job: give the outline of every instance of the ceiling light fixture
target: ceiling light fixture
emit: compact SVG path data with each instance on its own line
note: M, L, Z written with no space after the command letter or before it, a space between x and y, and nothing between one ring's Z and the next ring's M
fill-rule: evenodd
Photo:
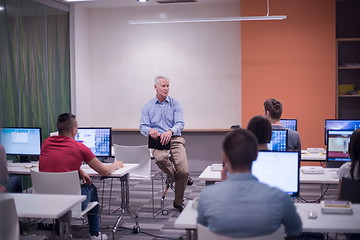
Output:
M207 18L200 18L168 19L163 19L141 20L131 20L127 22L130 24L153 24L172 23L191 23L212 22L224 22L245 21L252 21L273 20L283 20L287 18L286 15L275 15L271 16L269 12L269 0L267 0L267 12L265 16L259 16L237 17L229 17Z
M147 2L149 0L137 0L138 2L143 3Z

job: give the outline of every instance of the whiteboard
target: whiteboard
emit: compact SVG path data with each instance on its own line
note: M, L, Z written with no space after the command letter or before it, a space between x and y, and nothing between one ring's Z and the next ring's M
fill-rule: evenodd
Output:
M186 129L219 129L228 128L232 125L240 123L241 115L241 73L240 24L235 22L219 23L199 23L132 25L128 24L128 20L151 19L162 17L173 18L204 17L239 16L240 10L238 4L211 5L163 7L100 9L91 9L88 13L88 19L89 51L88 56L89 68L88 81L78 81L77 89L89 88L89 96L88 101L79 101L76 109L88 109L87 125L96 126L108 126L121 129L131 129L138 128L142 106L146 101L155 96L154 79L157 75L166 75L170 80L170 95L179 101L183 109Z

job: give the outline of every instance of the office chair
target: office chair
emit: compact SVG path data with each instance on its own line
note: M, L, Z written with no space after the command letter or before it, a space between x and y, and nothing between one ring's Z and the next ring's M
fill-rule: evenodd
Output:
M154 217L161 212L163 215L167 215L168 211L165 207L164 201L166 193L169 188L164 189L165 180L164 173L160 169L152 170L152 161L153 157L151 155L151 151L147 145L134 146L130 146L118 145L114 144L114 150L115 160L123 161L125 163L134 163L139 164L139 167L133 170L130 174L130 179L143 180L151 180L152 186L152 208ZM161 199L161 203L160 204L161 208L159 212L155 213L154 187L154 186L154 180L162 180L162 189L163 195ZM112 182L111 184L111 190L112 188ZM111 194L110 197L111 200Z
M31 178L33 186L33 194L54 194L77 195L81 195L80 182L78 171L64 172L42 172L31 170ZM72 214L72 218L77 219L81 219L83 228L85 224L84 215L88 213L92 209L100 203L96 202L89 202L88 206L82 211L81 208L81 203L76 206L71 210ZM101 217L100 219L100 227L101 225Z
M358 180L347 178L342 178L340 184L340 189L339 198L340 200L349 201L353 203L360 203L360 180Z
M207 227L200 224L197 224L197 232L198 240L232 240L236 239L241 240L277 240L284 239L285 235L284 231L284 227L282 226L277 230L274 233L266 235L254 237L236 238L226 236L215 233L208 229Z

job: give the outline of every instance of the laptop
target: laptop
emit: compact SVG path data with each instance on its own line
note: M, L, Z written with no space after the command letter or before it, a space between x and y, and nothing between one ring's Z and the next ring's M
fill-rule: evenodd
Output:
M169 141L169 143L165 145L162 145L160 142L160 137L159 137L156 139L154 139L150 136L149 135L148 142L148 148L152 149L163 150L170 150L170 142L172 141Z

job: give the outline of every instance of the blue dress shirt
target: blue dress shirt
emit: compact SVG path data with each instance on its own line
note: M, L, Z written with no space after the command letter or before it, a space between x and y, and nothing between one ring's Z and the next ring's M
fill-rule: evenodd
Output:
M168 96L162 103L156 97L148 101L144 106L142 110L141 118L139 127L141 132L144 136L148 136L151 128L155 129L161 134L165 132L170 129L172 131L174 136L181 136L181 132L184 127L183 112L181 107L179 103L174 99Z
M256 177L249 173L237 173L229 175L227 180L221 182L208 187L203 190L200 196L198 207L198 223L208 227L212 231L224 235L237 238L242 237L251 237L269 234L277 230L281 225L285 225L285 232L290 236L298 236L302 231L302 222L290 197L281 190L259 182Z

